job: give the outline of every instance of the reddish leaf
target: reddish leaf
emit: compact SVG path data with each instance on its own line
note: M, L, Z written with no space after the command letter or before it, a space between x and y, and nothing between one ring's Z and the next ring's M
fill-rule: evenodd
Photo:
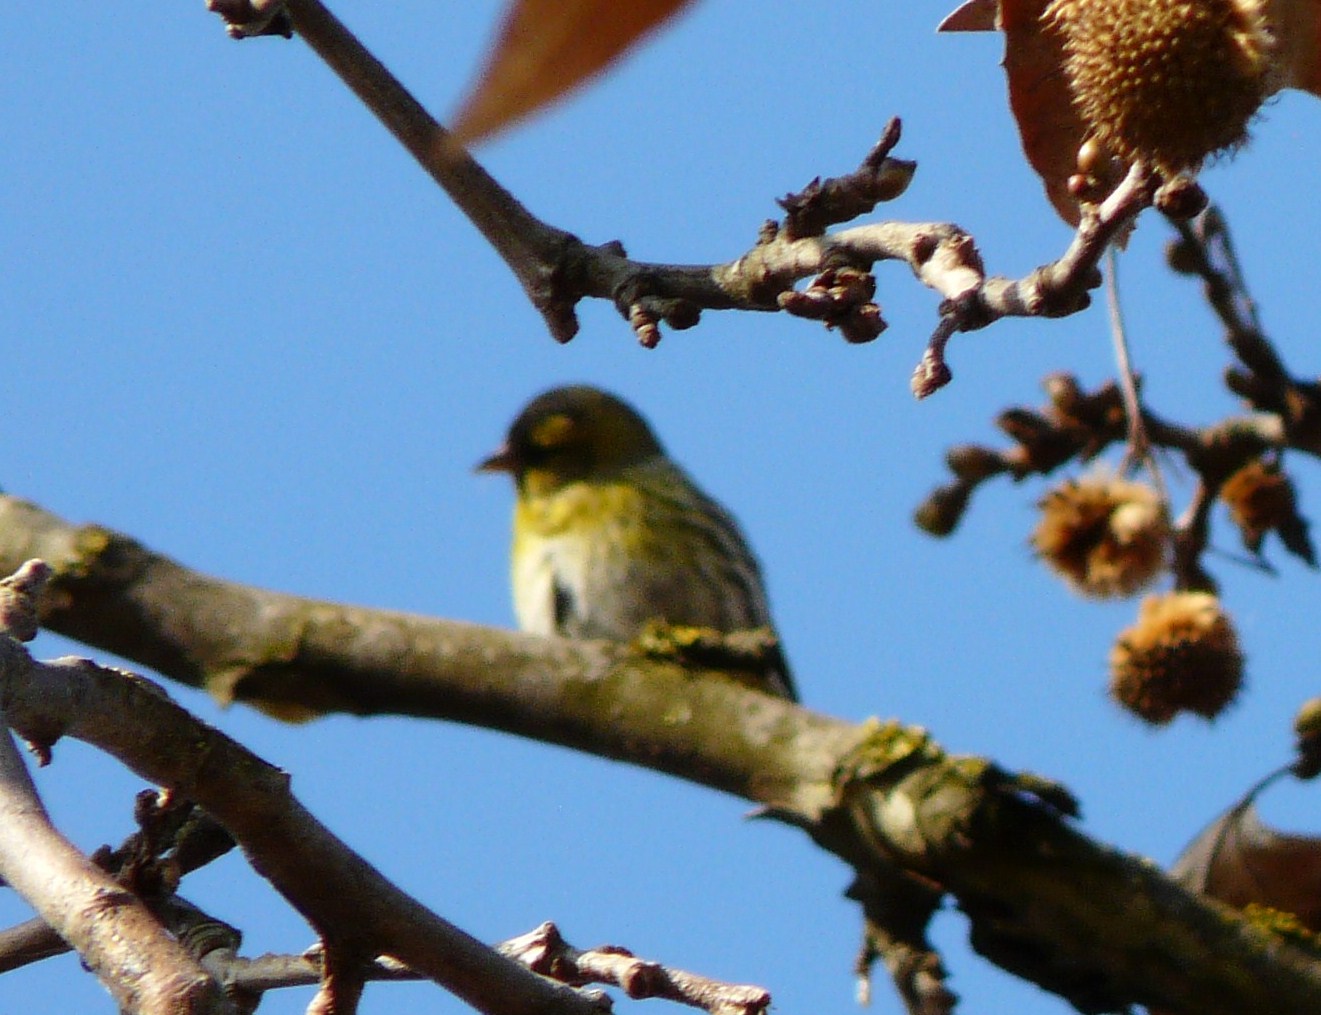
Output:
M1316 0L1274 0L1270 11L1278 27L1277 36L1279 46L1277 60L1282 69L1279 87L1291 87L1321 95L1321 4Z
M1077 156L1087 130L1075 111L1068 85L1060 70L1065 56L1058 36L1042 29L1040 17L1047 0L1001 0L1001 20L1006 37L1005 70L1008 77L1011 107L1018 125L1022 144L1030 163L1042 179L1049 200L1066 223L1076 225L1079 218L1078 203L1068 190L1068 180L1077 170Z
M454 132L459 141L471 142L491 134L556 99L600 72L656 27L688 4L692 0L514 0L476 87L457 114Z
M947 16L936 29L940 32L966 32L991 31L997 28L996 22L998 5L998 0L969 0Z
M1253 903L1293 914L1312 931L1321 933L1321 839L1280 833L1262 824L1252 803L1238 804L1204 830L1186 849L1171 869L1172 876L1189 889L1241 909Z

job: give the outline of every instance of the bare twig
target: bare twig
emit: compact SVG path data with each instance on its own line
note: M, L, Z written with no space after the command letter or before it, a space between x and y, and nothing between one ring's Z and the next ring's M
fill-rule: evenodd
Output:
M7 635L21 641L31 641L39 631L37 604L52 571L44 561L34 559L26 562L15 573L0 581L0 636Z
M361 955L355 947L325 946L321 953L322 974L318 991L306 1010L308 1015L356 1015L363 991L367 981L371 958Z
M321 984L325 976L324 949L319 943L300 955L265 955L250 959L231 954L222 956L209 964L215 978L228 992L259 997L268 991ZM381 956L361 968L363 981L415 981L429 978L386 956Z
M901 137L901 122L896 118L889 121L880 139L856 171L845 176L825 180L815 179L801 191L782 198L779 203L787 214L781 228L788 239L823 234L830 225L847 222L871 212L878 203L895 199L906 189L916 169L916 163L889 158Z
M1255 304L1247 288L1226 221L1214 205L1192 222L1173 222L1181 237L1166 250L1169 263L1178 273L1201 277L1206 298L1225 328L1225 340L1242 366L1226 373L1226 385L1256 409L1278 415L1285 432L1287 445L1321 457L1321 384L1293 376L1260 325Z
M765 1015L771 1003L770 993L761 987L730 984L637 958L626 949L616 946L606 946L585 950L575 948L566 942L553 922L545 922L526 934L509 940L497 946L502 954L541 974L575 986L596 983L620 987L632 999L656 998L671 1000L719 1015Z
M626 949L611 945L581 951L565 941L554 923L546 922L529 932L494 945L496 952L540 975L574 988L583 1001L604 1013L613 1007L605 993L578 989L591 984L620 987L630 998L670 1000L720 1015L764 1015L771 1003L770 993L761 987L731 984L637 958ZM380 956L369 962L356 962L347 986L343 981L346 974L329 972L328 951L320 942L300 955L267 955L252 959L241 958L221 944L237 945L233 937L210 950L204 958L216 981L231 994L256 998L270 990L321 984L323 1000L313 1000L310 1012L327 1003L338 1012L349 1012L367 981L414 981L427 978L390 956ZM186 903L168 925L181 938L215 926L215 922Z
M1133 368L1129 341L1122 310L1118 277L1118 256L1113 246L1108 249L1106 257L1106 285L1107 307L1117 373L1127 419L1128 437L1125 466L1149 462L1151 474L1159 486L1163 486L1142 421L1142 411L1137 379Z
M266 35L276 35L286 38L292 38L293 27L282 0L207 0L207 9L220 15L226 22L227 34L236 39L256 37Z
M879 961L883 963L909 1015L951 1015L958 997L948 988L948 976L939 953L928 939L927 930L932 914L941 906L943 894L933 883L898 870L874 865L869 869L859 871L846 894L862 906L864 918L863 943L855 963L859 1003L866 1003L870 996L872 967Z
M1167 249L1167 257L1176 272L1201 276L1208 302L1226 328L1226 340L1240 360L1253 372L1280 381L1287 377L1282 361L1261 329L1256 305L1248 290L1226 221L1218 208L1212 206L1193 220L1175 220L1171 222L1181 238Z
M1039 410L1018 407L1002 412L996 424L1015 441L1015 446L999 450L976 445L959 446L946 455L955 481L932 492L916 512L917 525L933 535L948 535L957 525L977 488L991 478L1005 474L1017 480L1030 475L1047 475L1070 461L1089 462L1111 444L1123 441L1129 436L1128 412L1122 392L1112 381L1091 392L1084 392L1072 376L1059 374L1046 378L1049 403ZM1143 408L1139 418L1151 445L1179 452L1200 481L1193 501L1176 526L1173 571L1179 588L1213 588L1213 583L1199 562L1208 545L1210 510L1223 483L1239 469L1265 453L1286 448L1288 437L1278 416L1267 414L1230 417L1210 426L1193 428L1172 423Z
M941 310L941 325L934 334L913 381L913 390L918 397L924 397L952 379L944 358L944 346L954 332L980 329L1001 318L1013 316L1063 317L1086 308L1090 302L1089 291L1101 284L1098 263L1111 242L1129 228L1141 211L1152 204L1157 182L1148 170L1136 164L1108 197L1100 205L1085 205L1083 217L1068 249L1059 260L1042 267L1021 280L987 279L982 285L957 296L947 295Z

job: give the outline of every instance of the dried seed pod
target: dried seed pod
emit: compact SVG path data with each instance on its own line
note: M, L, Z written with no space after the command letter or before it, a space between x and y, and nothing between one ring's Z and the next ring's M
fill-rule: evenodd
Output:
M1099 598L1133 595L1152 582L1166 566L1170 542L1170 528L1165 503L1158 493L1148 486L1105 475L1095 475L1065 482L1048 493L1038 505L1042 515L1030 541L1038 555L1082 595Z
M1245 546L1254 553L1259 552L1266 533L1290 526L1297 517L1296 499L1291 481L1276 463L1259 459L1248 463L1232 475L1222 486L1219 495L1230 511L1232 520L1240 529Z
M1233 626L1214 595L1201 592L1176 592L1146 597L1141 606L1137 624L1120 634L1110 655L1112 697L1126 709L1151 724L1166 724L1182 711L1189 711L1212 720L1236 697L1243 681L1243 658Z
M1098 144L1127 162L1142 161L1171 176L1185 170L1196 171L1208 155L1244 144L1248 124L1267 96L1284 84L1273 71L1276 30L1266 17L1266 0L1049 0L1043 15L1043 25L1060 36L1065 54L1064 70L1077 112Z
M1294 719L1293 727L1296 738L1296 760L1290 768L1294 775L1301 779L1312 779L1321 773L1321 698L1311 698L1300 707Z

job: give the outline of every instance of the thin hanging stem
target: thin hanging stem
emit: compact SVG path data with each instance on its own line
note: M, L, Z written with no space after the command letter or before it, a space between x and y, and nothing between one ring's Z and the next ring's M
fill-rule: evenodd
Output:
M1139 465L1146 466L1162 498L1168 498L1162 475L1152 452L1152 446L1145 428L1138 387L1132 363L1120 298L1118 278L1118 255L1112 244L1105 253L1105 276L1108 317L1119 382L1127 419L1128 439L1129 444L1121 470L1125 473Z

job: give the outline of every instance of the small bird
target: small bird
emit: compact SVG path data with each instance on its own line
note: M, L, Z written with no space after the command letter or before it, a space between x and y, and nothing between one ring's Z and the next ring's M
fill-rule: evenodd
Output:
M587 385L555 388L533 399L512 423L503 446L477 466L477 471L510 473L518 492L513 523L512 580L515 611L520 628L533 633L629 641L650 621L729 632L772 626L760 569L731 514L701 491L666 453L646 421L634 408L612 395ZM791 700L798 698L778 642L768 655L761 689Z

